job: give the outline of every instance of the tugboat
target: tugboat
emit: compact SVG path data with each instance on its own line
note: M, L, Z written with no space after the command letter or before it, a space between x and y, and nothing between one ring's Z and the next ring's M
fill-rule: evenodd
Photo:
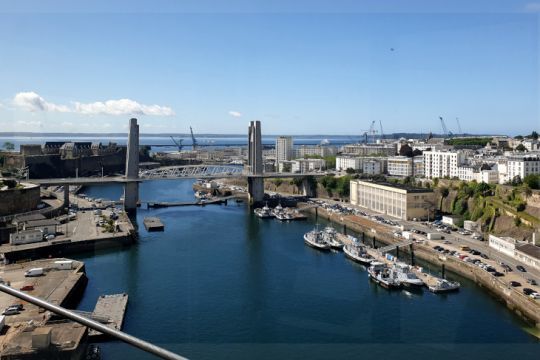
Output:
M397 289L401 288L401 283L397 279L397 274L389 269L384 263L378 262L376 261L371 263L371 265L368 269L368 273L370 278L375 282L385 288L390 289Z
M397 278L400 283L405 287L412 288L420 288L425 285L421 279L417 277L415 273L411 271L410 266L404 263L399 262L394 264L391 270L397 274Z
M304 235L304 241L310 246L320 250L329 250L331 247L324 239L320 231L319 231L315 229L305 234Z
M344 245L344 244L340 242L337 238L337 233L335 229L329 226L328 226L323 230L322 235L324 241L328 243L332 248L337 249L342 249Z
M427 287L431 292L436 293L442 293L449 292L458 291L460 287L460 283L455 281L449 281L445 279L438 279L435 285L431 285Z
M273 216L271 212L269 206L268 208L267 203L264 207L255 209L254 211L255 215L259 217L260 218L272 218Z
M362 264L367 266L372 265L370 264L376 260L372 256L368 254L364 246L353 243L352 245L346 245L343 249L345 255L354 261Z

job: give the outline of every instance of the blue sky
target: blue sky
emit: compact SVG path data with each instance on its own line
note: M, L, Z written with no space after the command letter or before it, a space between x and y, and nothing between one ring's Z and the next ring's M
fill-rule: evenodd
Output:
M249 120L261 119L266 134L359 134L368 129L372 120L382 121L385 132L441 132L438 116L443 116L451 130L457 132L456 117L460 119L462 130L471 133L523 133L540 128L539 3L523 1L475 1L473 6L463 1L334 1L260 2L256 1L184 2L118 2L112 6L103 1L89 2L21 2L0 8L0 131L36 131L123 132L132 113L139 118L143 132L188 132L190 124L198 133L244 133Z

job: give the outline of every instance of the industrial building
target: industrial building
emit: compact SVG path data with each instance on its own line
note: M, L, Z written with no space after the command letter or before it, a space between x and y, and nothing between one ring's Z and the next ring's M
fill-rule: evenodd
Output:
M428 189L414 188L402 185L386 183L382 183L360 180L352 180L350 183L350 199L351 203L382 214L390 215L403 220L422 219L427 219L431 214L434 209L434 194L432 190Z

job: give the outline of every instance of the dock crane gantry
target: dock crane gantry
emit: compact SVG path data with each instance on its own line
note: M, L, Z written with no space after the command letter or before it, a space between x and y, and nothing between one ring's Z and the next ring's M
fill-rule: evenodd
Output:
M444 135L450 137L453 135L452 132L447 129L446 125L442 116L439 116L439 117L443 131Z
M198 144L193 132L192 128L190 125L190 130L192 141L192 149L195 150L197 149Z
M173 136L170 136L171 139L178 149L178 151L182 151L183 147L183 139L175 140Z

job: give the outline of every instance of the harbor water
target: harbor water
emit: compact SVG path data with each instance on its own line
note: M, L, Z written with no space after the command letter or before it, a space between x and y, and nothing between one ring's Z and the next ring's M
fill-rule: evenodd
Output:
M126 292L130 296L124 327L126 332L165 347L191 359L352 359L356 358L387 359L498 359L510 356L517 359L537 359L540 348L539 341L523 330L527 325L502 304L471 282L451 274L447 276L462 282L462 289L457 293L438 295L427 292L388 291L370 282L364 267L349 260L340 252L323 253L304 245L302 235L314 227L314 220L285 223L255 218L244 203L229 202L227 206L219 205L138 210L139 242L125 249L90 252L75 257L85 262L90 281L78 309L91 310L99 295ZM186 201L194 199L191 179L143 182L140 188L140 200L157 201ZM149 355L120 342L109 342L101 345L104 359L152 359ZM114 184L83 189L86 195L118 200L123 190ZM146 232L142 223L145 216L158 216L165 225L165 232Z

